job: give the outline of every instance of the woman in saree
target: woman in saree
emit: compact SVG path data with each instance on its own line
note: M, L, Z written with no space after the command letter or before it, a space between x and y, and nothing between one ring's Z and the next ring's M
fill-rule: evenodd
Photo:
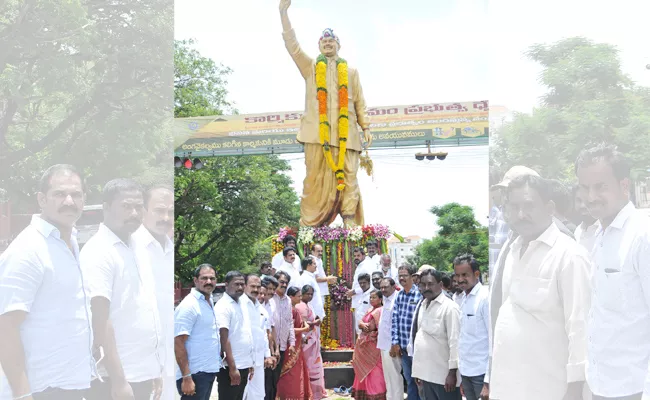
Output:
M327 397L327 393L325 389L323 362L322 364L320 341L320 330L318 329L322 321L316 315L310 304L314 294L314 289L309 284L302 287L302 301L296 307L303 319L311 329L304 335L303 351L306 363L308 367L311 387L313 396L313 400L320 400Z
M382 296L381 292L377 290L373 290L370 295L370 308L358 325L361 332L356 342L353 357L352 364L355 375L352 391L352 397L357 400L386 400L386 384L384 378L383 370L380 351L377 346L378 327L382 309Z
M303 348L303 336L310 330L310 326L305 322L296 307L301 302L301 290L295 287L291 287L287 290L287 294L291 301L295 336L295 351L291 354L287 352L281 370L280 378L278 383L276 400L313 400L309 376L309 371L305 359Z

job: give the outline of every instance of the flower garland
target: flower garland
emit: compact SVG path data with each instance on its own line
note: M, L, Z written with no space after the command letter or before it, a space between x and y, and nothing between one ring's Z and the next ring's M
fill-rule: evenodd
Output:
M319 107L319 132L320 142L322 146L327 164L334 173L337 179L337 190L341 191L345 188L344 173L344 166L346 149L349 130L348 103L348 69L347 62L340 57L337 61L337 70L339 87L338 91L339 101L339 115L338 119L339 137L339 153L338 162L336 165L331 152L330 135L330 125L327 113L328 111L327 103L328 97L326 77L327 69L327 58L322 54L317 58L316 69L317 98Z

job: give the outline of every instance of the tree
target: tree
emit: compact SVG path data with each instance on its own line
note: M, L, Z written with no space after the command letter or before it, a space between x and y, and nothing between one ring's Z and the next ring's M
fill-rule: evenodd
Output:
M195 267L202 263L211 263L222 273L235 269L250 272L259 268L252 262L261 258L270 259L267 248L261 244L264 239L275 233L281 226L297 224L299 219L298 197L291 186L291 180L285 173L289 168L289 163L274 156L229 156L204 159L205 166L199 170L175 169L175 270L177 278L185 282L191 281L191 274ZM222 114L226 110L233 111L227 99L226 77L232 71L224 66L217 67L214 61L201 56L199 52L191 49L192 41L177 41L175 48L175 100L175 115L184 117Z
M192 48L196 41L191 40L175 41L174 66L174 99L175 103L174 114L176 118L218 115L232 108L232 104L227 101L227 76L233 73L231 69L222 65L218 65L211 59L201 56L199 52Z
M635 85L622 71L617 49L612 45L593 42L576 36L551 45L538 44L530 47L525 55L543 67L540 80L548 89L539 106L530 114L517 113L512 122L505 124L496 132L490 160L491 167L499 170L502 174L513 165L526 165L537 170L543 177L574 180L573 165L578 154L583 148L602 142L615 143L631 160L636 178L644 176L649 165L647 154L650 154L650 89Z
M146 181L160 178L169 161L157 156L169 150L172 132L165 123L169 118L171 98L167 97L166 83L171 73L171 52L159 43L171 39L173 7L167 0L148 0L144 2L117 0L108 3L94 0L60 2L27 0L23 1L11 0L0 4L0 164L0 186L6 188L17 212L32 212L35 205L32 194L36 192L41 172L51 164L64 162L73 164L86 173L89 189L89 202L96 201L102 185L108 180L118 177L141 177Z
M428 264L442 271L451 271L453 260L456 256L466 253L473 254L481 267L488 268L488 228L482 226L475 218L473 209L468 206L463 206L457 203L449 203L442 206L435 206L429 211L438 217L437 223L440 227L438 235L429 240L426 240L415 249L415 256L409 261L417 265Z

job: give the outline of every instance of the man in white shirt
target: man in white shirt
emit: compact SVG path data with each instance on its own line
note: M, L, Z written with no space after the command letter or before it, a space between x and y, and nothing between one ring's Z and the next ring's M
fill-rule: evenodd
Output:
M379 269L383 274L384 278L392 278L396 283L396 288L399 290L400 286L398 282L399 278L398 273L398 268L392 265L392 260L390 254L382 254L380 257Z
M320 288L320 295L321 295L323 304L325 303L324 298L329 295L329 284L335 284L337 281L337 277L330 275L328 276L323 266L322 258L323 250L322 245L315 243L311 247L311 251L316 263L317 268L316 273L316 280Z
M90 306L79 263L79 250L74 225L81 215L84 206L85 192L83 178L75 168L69 165L58 164L51 167L43 174L37 199L42 212L33 216L31 222L12 242L0 257L0 361L4 374L0 374L0 398L4 400L23 398L36 399L60 396L67 399L81 399L89 388L94 367L91 345L92 341Z
M390 357L391 339L391 325L394 301L397 296L396 285L394 280L390 277L381 279L380 287L383 297L383 306L378 328L377 348L381 351L381 356L383 371L387 389L386 396L386 400L404 400L404 390L401 361L399 357Z
M230 271L225 276L226 291L214 308L220 339L221 350L225 360L224 367L217 373L218 391L218 398L222 399L243 400L245 391L250 375L254 375L255 353L252 324L260 321L253 321L251 317L255 310L250 301L244 294L245 280L244 275L237 271Z
M365 254L365 250L361 247L356 247L354 250L354 260L356 267L352 284L352 288L347 293L347 295L350 299L354 296L363 294L365 291L361 289L361 287L358 281L359 276L363 274L368 274L369 276L375 271L379 270L378 266L369 258Z
M489 382L490 398L502 400L525 399L529 400L564 399L580 399L584 383L584 367L586 359L586 323L590 297L589 272L590 267L587 252L568 236L563 234L553 220L553 207L549 186L543 178L528 175L516 178L508 185L506 208L508 222L519 235L512 244L503 267L502 295L503 303L499 310L493 337L492 368Z
M160 391L163 361L159 352L162 338L158 308L151 286L151 267L145 257L137 257L133 235L142 223L144 204L142 189L136 182L126 179L115 179L105 185L102 196L103 200L104 223L100 225L98 231L85 245L80 253L80 261L85 280L90 290L95 346L101 346L105 354L105 369L100 370L100 375L106 378L103 382L93 381L91 399L110 399L112 393L113 397L132 396L136 399L148 400L154 390Z
M574 190L574 206L576 213L580 216L581 222L576 228L574 234L576 241L586 249L590 254L592 250L596 239L596 233L600 226L598 220L591 215L587 206L587 203L584 198L586 196L579 190L579 186L576 186Z
M303 287L307 285L313 288L314 292L312 300L309 304L312 308L315 314L322 320L325 318L325 313L323 301L320 291L320 288L316 280L316 263L314 257L308 256L301 261L303 272L300 278L300 282L299 287Z
M269 337L269 342L273 359L273 365L269 368L265 368L264 372L265 376L265 399L270 398L274 391L274 376L273 374L277 366L280 362L280 353L275 351L278 349L277 340L278 335L276 327L276 317L274 313L272 304L270 300L274 295L279 284L276 278L272 276L268 276L262 279L262 286L258 299L268 313L270 319L271 329Z
M296 254L296 250L292 247L288 247L283 250L284 260L282 264L277 267L277 272L282 271L287 273L291 278L289 285L289 287L295 286L301 290L300 283L300 274L302 270L301 263L299 258ZM296 260L298 260L298 264L296 267Z
M489 306L488 301L489 297L488 288L483 286L480 282L480 270L477 260L470 254L465 254L454 258L454 277L458 282L458 287L463 291L459 297L461 302L460 333L458 348L459 356L459 369L462 381L461 383L466 400L478 400L489 396L489 386L483 382L488 364L489 342Z
M461 400L460 385L460 378L458 372L458 345L460 322L460 310L456 303L446 296L442 284L442 274L434 269L427 269L420 273L419 289L423 297L415 310L408 352L413 358L412 371L412 376L421 388L426 400Z
M371 279L370 275L363 273L358 277L358 281L363 294L353 296L351 306L354 310L354 325L358 336L362 332L358 326L367 312L370 308L370 294L374 289L371 285Z
M458 281L459 277L455 274L454 273L451 277L452 281L452 292L453 290L452 300L456 302L459 306L460 307L462 303L463 294L463 290L459 287Z
M220 342L214 310L212 293L217 281L215 269L212 265L205 263L195 269L193 282L195 286L176 308L174 312L175 356L177 364L177 388L182 400L209 400L217 373L221 369Z
M294 258L293 263L294 268L300 271L301 259L297 256L297 245L296 238L291 235L287 235L283 240L284 249L290 248L294 249L294 253L296 254L295 260ZM277 272L285 261L286 256L283 252L279 252L271 259L272 267Z
M588 349L587 380L595 399L641 399L643 395L650 396L650 377L649 373L650 349L650 271L648 265L650 258L650 218L639 212L629 200L630 186L630 165L615 147L602 144L582 152L575 163L581 193L586 201L590 214L598 219L602 228L598 230L591 255L593 262L593 290L592 304L588 320Z
M253 339L254 351L254 371L253 376L246 389L247 396L252 400L262 400L265 396L265 369L273 366L273 360L271 355L268 337L271 329L271 324L269 316L264 307L258 300L258 296L261 288L261 279L257 276L252 274L245 277L245 292L253 307L255 312L251 312L251 327Z
M381 263L381 257L378 253L378 246L377 242L371 240L366 243L367 251L368 253L368 257L377 265L378 269Z
M145 210L143 224L133 235L137 256L144 259L142 263L151 266L151 275L147 280L152 283L160 317L161 333L162 339L159 344L159 350L164 364L162 393L155 393L156 399L160 394L162 400L174 400L175 372L174 343L174 253L173 244L168 234L174 223L174 196L173 189L166 186L160 185L148 189L144 195L144 204Z

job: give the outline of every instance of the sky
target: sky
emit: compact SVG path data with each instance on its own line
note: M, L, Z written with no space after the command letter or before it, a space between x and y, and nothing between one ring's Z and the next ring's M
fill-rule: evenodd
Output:
M638 83L650 86L650 56L647 52L648 31L645 18L650 12L650 2L641 0L617 1L547 0L543 2L506 0L403 0L399 2L384 0L324 1L294 0L288 13L302 48L314 58L318 53L317 43L323 28L332 28L341 40L340 55L359 71L368 106L384 106L428 103L490 100L490 104L504 106L513 111L530 112L546 90L538 82L540 67L524 58L523 52L534 43L554 43L565 37L582 36L619 47L624 72ZM304 81L284 47L277 0L177 0L175 10L175 38L197 40L196 49L202 54L233 69L228 82L229 97L241 114L301 110L304 106ZM366 223L385 223L401 235L418 235L428 239L436 233L435 217L429 212L431 207L454 201L474 208L477 220L486 225L488 212L488 146L462 148L454 147L444 148L450 153L445 161L416 161L413 154L425 148L404 148L389 150L370 150L375 168L374 180L359 171ZM282 156L290 161L295 189L300 195L305 172L302 153Z

